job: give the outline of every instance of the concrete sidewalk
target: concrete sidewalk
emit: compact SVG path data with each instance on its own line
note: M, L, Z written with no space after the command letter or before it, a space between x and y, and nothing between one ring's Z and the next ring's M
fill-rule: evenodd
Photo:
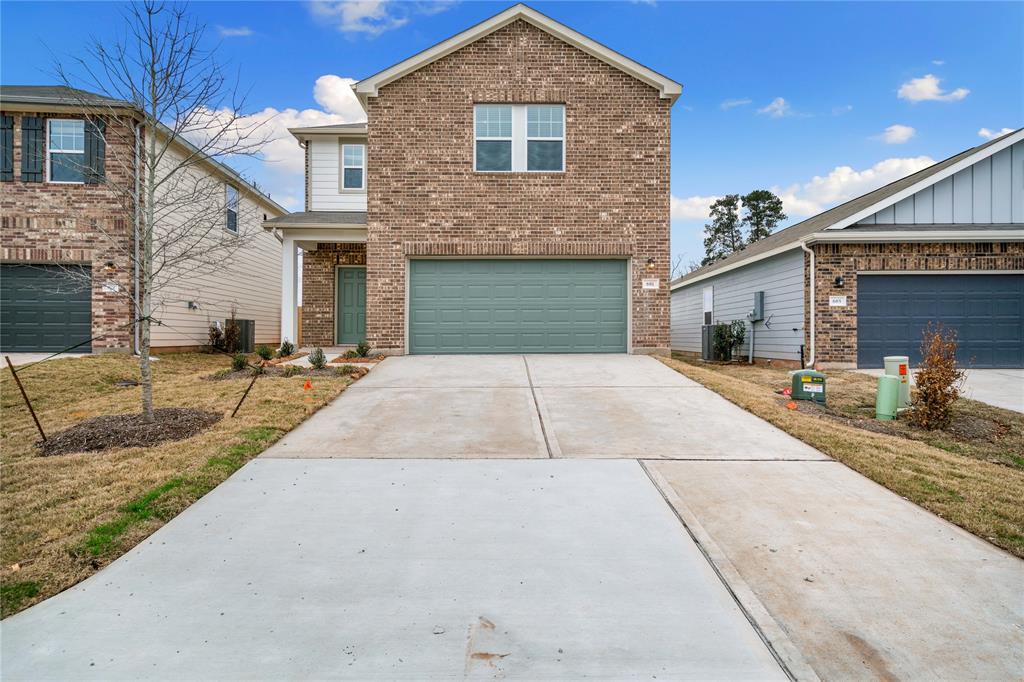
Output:
M3 622L3 679L261 679L439 680L444 679L785 679L783 671L636 461L458 461L276 460L254 460L135 549L87 581Z

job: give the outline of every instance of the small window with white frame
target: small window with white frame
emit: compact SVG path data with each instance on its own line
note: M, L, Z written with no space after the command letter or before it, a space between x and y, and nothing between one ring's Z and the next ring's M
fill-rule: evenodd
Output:
M527 109L527 171L562 171L564 166L564 105L529 105Z
M234 234L238 234L238 219L239 197L238 188L226 183L225 188L226 230Z
M342 190L365 190L365 145L359 144L342 144L341 150L342 164Z
M713 302L714 298L713 293L713 286L705 286L702 290L702 296L703 302L702 306L703 314L703 324L708 325L712 324L713 318Z
M513 167L513 128L512 119L513 107L509 105L488 105L475 106L475 170L480 171L511 171Z
M84 183L86 171L85 164L85 120L48 119L47 154L48 182L57 183Z

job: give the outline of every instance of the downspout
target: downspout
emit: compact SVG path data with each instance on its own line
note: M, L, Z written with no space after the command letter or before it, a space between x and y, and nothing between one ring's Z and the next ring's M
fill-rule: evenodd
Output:
M140 214L141 178L140 174L141 156L141 141L139 123L136 121L133 127L135 144L134 157L134 223L133 228L134 256L133 293L134 305L133 318L137 322L133 323L135 355L139 353L141 342L139 325L137 321L140 312L140 265L139 260L140 256L139 247L140 225L141 218Z
M809 356L806 362L807 367L813 369L815 362L815 288L815 255L813 250L809 248L803 240L800 244L801 249L810 256L809 267L810 291L809 339L810 343Z

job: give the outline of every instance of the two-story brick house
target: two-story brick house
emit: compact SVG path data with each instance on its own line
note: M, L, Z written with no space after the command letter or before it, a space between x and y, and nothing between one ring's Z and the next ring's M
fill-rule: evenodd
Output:
M137 306L138 285L134 212L126 196L136 185L141 193L146 181L139 162L145 152L142 116L130 103L62 86L4 86L0 86L0 349L4 351L58 351L79 343L75 351L128 351L137 348L133 311ZM151 340L154 350L195 349L206 343L209 325L235 314L238 318L253 320L257 343L277 344L280 333L280 242L260 228L262 221L287 211L222 163L203 155L191 168L193 187L209 188L202 200L211 202L208 216L222 216L223 222L206 239L239 241L230 261L217 268L161 268L153 288L160 288ZM181 213L164 208L162 222L195 220L196 211L185 207ZM186 155L197 153L182 139L171 140L169 153Z
M283 237L282 336L296 339L297 247L302 249L302 344L326 346L366 341L384 353L576 352L665 353L669 346L670 109L682 86L523 5L518 5L352 86L367 112L367 123L292 130L306 151L306 210L264 223Z

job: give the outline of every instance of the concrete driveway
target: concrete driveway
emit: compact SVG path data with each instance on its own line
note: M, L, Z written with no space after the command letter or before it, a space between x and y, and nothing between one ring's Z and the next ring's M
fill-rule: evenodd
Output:
M650 358L630 356L391 357L305 423L129 553L81 584L2 623L3 679L690 679L913 679L943 677L1013 679L1024 666L1024 619L1019 592L1024 576L1020 561L910 504Z

